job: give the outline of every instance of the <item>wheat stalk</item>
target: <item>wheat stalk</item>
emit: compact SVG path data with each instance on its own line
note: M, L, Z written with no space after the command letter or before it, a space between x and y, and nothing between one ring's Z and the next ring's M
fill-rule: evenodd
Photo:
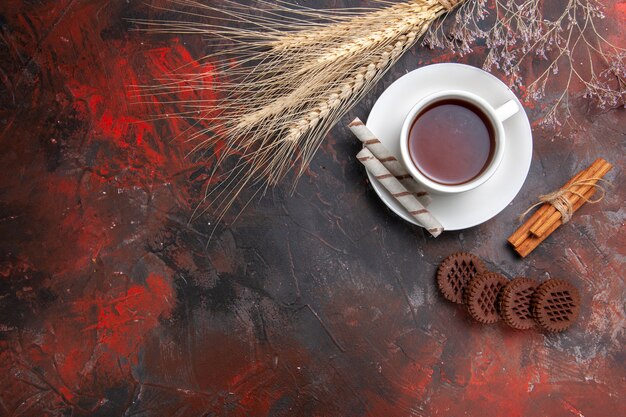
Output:
M172 0L175 11L194 18L190 20L136 20L145 31L169 33L196 33L221 38L224 44L221 56L206 57L214 66L206 73L190 73L183 70L165 77L158 85L138 86L141 95L161 97L161 102L176 105L176 112L166 115L172 117L192 118L210 122L210 129L198 129L190 133L189 139L196 141L196 150L204 150L224 141L227 149L214 160L213 176L220 175L221 181L216 187L207 188L204 205L198 215L213 205L220 220L243 189L252 185L263 191L269 184L276 184L295 168L296 179L302 175L327 132L424 33L436 18L465 0L416 0L400 2L374 1L380 7L319 11L300 6L292 6L281 0L259 1L260 13L252 15L239 3L233 0L220 0L219 6L192 0ZM204 79L219 73L221 80L217 88L223 98L193 101L176 99L176 95L216 88L205 84ZM238 155L238 162L227 172L220 171L231 155ZM197 22L205 14L220 19L221 23ZM234 65L230 59L231 55L238 59ZM218 132L217 136L210 136L209 132Z
M341 110L344 102L360 98L374 82L378 80L397 60L406 49L410 48L418 37L426 31L428 25L422 25L418 32L411 32L407 35L403 35L398 38L395 44L386 46L379 56L372 57L372 62L358 69L352 77L344 81L342 85L322 100L304 117L292 123L285 137L285 141L298 142L310 132L314 131L321 121L330 120L327 124L332 126L337 119L343 116L343 112L336 110ZM315 141L303 143L304 154L303 161L299 174L301 175L313 156L317 148L313 146ZM280 180L280 176L271 177L273 181Z

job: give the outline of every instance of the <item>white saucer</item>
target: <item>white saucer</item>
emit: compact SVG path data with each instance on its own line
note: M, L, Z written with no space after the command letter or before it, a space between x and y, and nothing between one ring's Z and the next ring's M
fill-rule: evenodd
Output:
M480 95L495 108L512 99L518 102L520 109L524 108L511 90L502 82L494 76L478 68L461 64L445 63L426 66L413 71L400 78L384 91L373 107L367 121L366 125L400 161L400 133L405 117L413 106L425 96L444 89L453 89L469 91ZM457 230L472 227L487 221L499 213L510 203L520 190L528 173L532 156L532 134L530 124L523 109L504 122L506 143L504 156L499 168L489 180L475 189L464 193L449 195L432 194L432 202L428 208L447 230ZM368 177L377 194L390 209L407 221L417 224L413 217L388 193L368 171Z

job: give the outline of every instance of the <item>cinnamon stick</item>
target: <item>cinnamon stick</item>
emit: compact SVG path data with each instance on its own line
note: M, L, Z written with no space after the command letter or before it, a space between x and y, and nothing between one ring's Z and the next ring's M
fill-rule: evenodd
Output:
M579 179L582 181L588 181L583 185L571 187L571 193L566 197L574 207L581 199L584 203L588 198L583 196L587 193L589 189L595 188L594 185L598 182L597 178L601 178L609 172L612 167L612 165L604 160L601 161L600 167L596 170L590 172ZM555 223L561 219L561 213L559 212L551 206L553 210L549 210L543 217L543 219L539 219L530 229L531 234L537 237L542 237L551 227ZM539 222L543 220L540 224Z
M548 203L544 203L536 212L532 214L530 218L527 220L507 239L510 244L515 247L520 246L527 238L530 234L530 228L552 205ZM560 190L565 190L578 180L590 170L590 166L577 174L564 185Z
M536 247L561 225L564 221L560 212L556 210L550 202L546 202L521 226L507 239L513 245L515 250L520 256L524 257L531 253ZM599 157L591 166L581 171L577 174L560 189L561 195L565 197L571 205L572 213L576 211L581 207L593 196L596 191L595 183L611 170L612 165L603 159ZM585 184L575 184L583 180Z
M568 190L566 197L573 205L580 197L578 194L583 194L592 186L587 184L576 185L571 185L575 182L582 181L603 176L606 172L598 176L599 171L606 167L607 163L603 158L597 158L589 168L583 171L581 176L575 181L570 181L570 185L562 187L561 190ZM542 213L542 215L532 223L529 232L534 235L539 237L542 236L552 223L558 219L561 215L559 211L551 204L547 203L546 208Z
M562 224L562 220L559 219L551 225L541 237L530 235L524 240L522 244L515 248L514 249L521 257L525 257L533 251L542 242L553 232ZM579 199L573 206L573 210L574 212L584 205L585 202L592 197L596 190L595 188L591 188L582 196L586 197L583 199Z

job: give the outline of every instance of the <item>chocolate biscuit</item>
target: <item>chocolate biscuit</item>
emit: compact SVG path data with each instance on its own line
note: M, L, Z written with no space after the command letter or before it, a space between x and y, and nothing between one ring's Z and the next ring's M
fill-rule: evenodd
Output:
M539 286L532 298L531 305L531 309L536 321L541 328L550 332L560 332L565 330L571 326L576 320L579 314L580 306L580 296L578 291L573 285L566 281L557 279L550 279Z
M502 290L500 297L499 306L500 314L506 324L515 329L524 330L532 328L535 324L531 312L531 299L538 285L537 281L528 278L518 277L508 282Z
M440 291L444 298L455 303L463 304L463 293L468 282L478 274L487 271L484 263L476 256L472 254L463 252L459 252L449 256L440 264L437 274L437 283Z
M469 313L475 320L485 324L494 323L498 321L500 317L497 308L499 294L503 286L507 284L508 280L503 275L492 272L486 272L477 275L468 283L464 293L466 305Z

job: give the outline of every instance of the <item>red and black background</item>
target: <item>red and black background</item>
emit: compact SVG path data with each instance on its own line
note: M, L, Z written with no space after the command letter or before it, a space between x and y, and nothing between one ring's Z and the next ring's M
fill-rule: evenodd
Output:
M193 145L183 140L190 120L150 121L150 115L170 109L154 97L139 105L127 86L148 83L184 64L192 71L210 71L210 62L199 61L214 45L198 36L151 35L133 30L127 19L167 15L151 7L166 4L158 1L56 0L3 0L0 11L0 416L531 416L614 416L626 414L625 283L626 255L624 165L626 122L624 108L600 113L578 98L573 101L573 126L565 134L543 129L536 122L544 105L522 97L534 127L535 148L529 177L519 196L497 218L469 230L447 233L435 240L391 214L376 197L354 157L359 146L343 125L334 128L292 196L289 183L273 189L249 207L233 225L228 217L209 242L213 227L211 213L189 222L211 168L209 159L187 154ZM579 322L565 334L512 331L503 325L483 326L472 323L461 309L442 301L435 290L434 275L439 260L458 249L474 252L506 276L559 277L571 280L582 292L583 306ZM613 186L600 204L586 206L524 261L515 258L504 241L517 224L517 217L538 195L556 188L599 155L614 163ZM464 58L415 46L345 119L364 118L382 89L409 70L432 62L455 61L481 66L482 48ZM626 2L608 0L605 33L609 40L622 43L626 20ZM306 1L314 6L343 7L347 1ZM185 98L211 98L209 88ZM537 69L533 63L523 70L530 78Z

